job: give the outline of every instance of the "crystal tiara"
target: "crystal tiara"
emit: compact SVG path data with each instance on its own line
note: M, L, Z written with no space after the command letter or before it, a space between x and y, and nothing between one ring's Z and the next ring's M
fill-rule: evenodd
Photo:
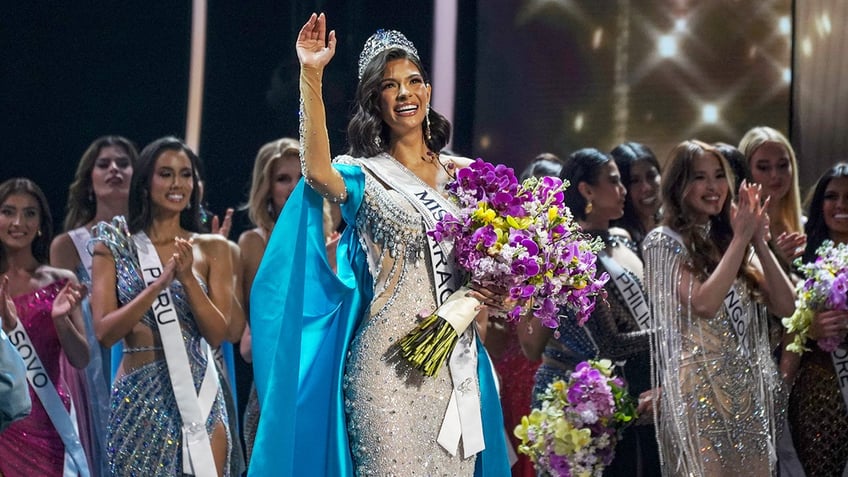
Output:
M361 79L365 69L377 54L388 49L397 48L401 49L419 59L417 50L412 42L405 37L401 32L393 30L387 30L379 29L366 41L359 58L358 67L358 78Z

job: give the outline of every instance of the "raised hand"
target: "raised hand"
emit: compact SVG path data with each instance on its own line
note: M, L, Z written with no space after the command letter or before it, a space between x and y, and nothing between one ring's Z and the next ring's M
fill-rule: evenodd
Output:
M731 227L735 236L740 237L745 243L750 242L756 232L762 233L762 219L761 215L764 211L760 205L758 195L752 196L751 187L745 180L740 186L737 204L731 204Z
M8 276L4 275L0 281L0 317L2 317L2 327L4 331L9 332L17 326L18 320L17 312L13 301L8 292Z
M297 55L301 65L305 67L323 69L330 61L334 55L336 46L336 39L335 30L331 31L327 35L326 24L326 16L322 13L319 15L313 13L301 29L296 42L296 47Z
M77 283L73 283L69 281L65 285L56 296L52 304L51 317L55 319L66 316L75 308L79 306L82 299L86 293L86 286Z
M218 215L213 215L211 223L211 234L218 234L224 237L224 238L228 238L231 230L232 224L232 220L234 209L232 208L227 208L222 223L219 219Z

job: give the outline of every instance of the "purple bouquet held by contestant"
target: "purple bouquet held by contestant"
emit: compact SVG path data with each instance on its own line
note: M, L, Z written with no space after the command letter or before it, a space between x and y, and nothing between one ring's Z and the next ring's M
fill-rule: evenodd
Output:
M471 286L489 287L508 291L510 304L506 319L516 322L532 308L533 314L547 327L557 329L560 318L560 308L566 306L572 309L582 326L595 308L595 301L609 277L606 273L596 277L596 254L603 247L602 243L583 234L564 202L563 192L569 184L556 177L530 178L520 184L511 168L477 159L469 166L458 170L455 179L447 184L447 191L460 209L458 216L446 213L429 233L435 241L451 246L458 267L468 273ZM474 306L464 307L456 302L475 299L457 294L457 300L448 300L398 343L402 355L428 376L434 376L452 350L458 334L474 319L473 313L464 313L458 309L473 310Z

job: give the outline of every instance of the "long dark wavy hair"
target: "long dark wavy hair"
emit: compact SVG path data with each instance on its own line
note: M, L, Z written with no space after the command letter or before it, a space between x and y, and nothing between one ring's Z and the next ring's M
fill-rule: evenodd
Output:
M113 135L99 137L94 140L83 154L78 164L73 181L69 188L64 225L64 230L68 231L86 224L94 218L96 211L96 197L94 197L91 176L97 158L104 147L113 146L122 148L129 157L131 166L135 168L138 157L138 153L134 144L125 137Z
M31 248L34 258L41 264L45 264L49 262L49 249L52 238L52 217L47 199L42 190L36 183L27 178L11 178L0 184L0 205L10 196L14 194L27 194L35 198L39 208L39 232L36 236L31 244Z
M390 61L401 59L408 59L418 68L425 82L429 85L429 78L419 59L402 49L391 48L376 55L366 67L357 87L352 117L349 122L347 132L349 147L348 154L355 157L372 157L388 150L390 129L382 120L380 108L381 85L385 68ZM422 134L428 148L434 152L440 152L450 140L451 126L448 120L431 107L428 114L430 126L430 140L427 140L422 123Z
M578 220L586 220L586 215L585 211L587 203L586 199L579 191L578 186L580 182L585 182L591 185L597 185L602 167L613 160L611 156L595 148L583 148L574 152L565 160L559 175L560 179L567 180L571 183L564 193L564 203L571 211L573 216Z
M637 161L647 161L661 174L661 167L654 153L649 147L637 142L625 142L615 147L610 153L615 161L620 173L622 183L627 188L628 193L625 197L624 213L622 217L611 222L612 226L620 227L628 231L635 242L640 243L644 237L649 231L645 229L637 213L630 193L631 181L631 168ZM659 220L659 210L657 214Z
M806 248L802 258L805 263L814 261L816 257L816 251L824 241L830 238L830 234L824 219L823 206L825 192L830 182L835 178L843 178L848 177L848 163L844 162L839 162L825 172L817 181L808 198L807 219L804 229L807 239Z
M185 152L191 161L193 189L190 198L189 206L180 213L180 227L191 232L199 233L203 231L200 214L199 158L181 139L172 136L168 136L156 140L149 144L141 151L136 169L134 170L129 194L128 225L131 233L146 230L151 224L153 219L152 200L150 195L151 179L155 169L156 161L163 152L168 150Z
M705 279L713 272L729 246L733 236L730 218L730 210L734 195L732 187L734 180L733 173L726 160L716 148L700 141L688 140L677 145L670 153L661 181L661 191L663 202L663 223L680 234L686 243L696 273L701 274L700 278ZM690 188L693 181L694 161L705 154L711 154L719 160L727 182L728 194L719 214L710 217L709 233L705 236L701 230L701 226L693 220L696 215L686 204L684 199ZM739 275L745 280L753 291L757 293L759 273L745 261L741 266Z

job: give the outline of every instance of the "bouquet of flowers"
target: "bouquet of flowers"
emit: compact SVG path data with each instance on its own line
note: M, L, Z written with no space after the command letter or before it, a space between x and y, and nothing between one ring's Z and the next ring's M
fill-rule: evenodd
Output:
M609 277L606 273L596 278L596 255L603 247L601 240L592 240L582 233L564 203L564 191L568 184L556 177L531 178L519 184L511 168L478 159L468 167L459 170L446 188L461 210L458 217L446 213L429 233L436 241L453 243L457 266L469 274L471 284L508 291L510 302L514 304L506 315L508 320L516 320L532 306L534 315L540 319L543 325L554 329L558 328L559 308L564 305L572 307L581 325L585 322L594 310L595 300ZM398 342L401 355L429 376L435 375L451 352L458 337L474 319L473 313L464 317L458 325L443 318L444 314L437 310L420 322L418 326Z
M540 397L541 407L532 410L530 415L522 417L521 424L515 428L514 433L521 441L517 451L530 457L539 475L554 476L601 476L604 469L613 459L615 446L625 428L636 419L636 401L626 392L622 379L612 376L612 363L608 360L580 362L567 381L559 380L552 382Z
M848 291L848 245L841 243L837 245L827 239L816 251L817 259L812 262L804 264L797 258L795 264L799 272L805 279L797 285L796 309L792 316L782 320L784 326L790 333L795 333L793 341L786 349L800 354L809 350L806 345L812 320L817 312L827 310L848 310L848 300L845 295ZM818 345L823 351L832 352L839 346L841 340L837 338L825 338L818 340Z

